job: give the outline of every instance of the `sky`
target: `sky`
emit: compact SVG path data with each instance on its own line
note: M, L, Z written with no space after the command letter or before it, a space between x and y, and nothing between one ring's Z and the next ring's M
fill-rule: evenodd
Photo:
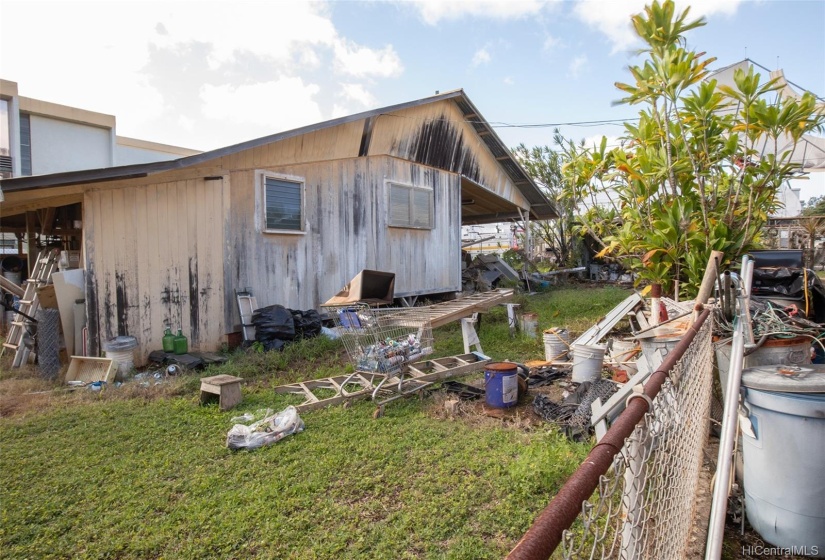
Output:
M282 1L108 0L104 2L74 1L0 0L0 78L17 82L20 95L115 115L119 135L202 150L214 149L309 124L462 88L508 146L552 144L552 129L558 126L565 137L591 142L602 135L615 138L622 134L621 123L589 124L595 121L633 119L638 108L613 104L622 96L613 83L631 80L627 67L643 60L635 53L640 46L630 27L630 15L643 11L644 0L489 0ZM677 3L677 10L691 6L691 18L705 16L707 25L687 34L688 47L718 58L713 67L720 68L748 58L770 70L782 67L789 82L825 98L825 0L695 0ZM825 193L825 175L802 184L802 200Z

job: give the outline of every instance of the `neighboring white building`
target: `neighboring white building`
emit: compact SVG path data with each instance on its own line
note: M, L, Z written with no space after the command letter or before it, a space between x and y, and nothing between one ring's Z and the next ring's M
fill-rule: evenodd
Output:
M20 96L17 82L0 79L0 177L6 178L164 161L201 153L195 150L118 136L116 132L116 120L114 116Z
M782 204L782 208L772 214L771 217L778 218L783 218L799 216L802 212L802 206L800 197L801 189L792 187L789 183L785 182L782 186L777 194L777 201Z
M500 255L512 248L517 248L517 236L512 230L512 223L502 222L503 223L463 225L461 230L462 240L462 249L472 255L483 254L496 254ZM522 228L518 227L519 232L523 233Z

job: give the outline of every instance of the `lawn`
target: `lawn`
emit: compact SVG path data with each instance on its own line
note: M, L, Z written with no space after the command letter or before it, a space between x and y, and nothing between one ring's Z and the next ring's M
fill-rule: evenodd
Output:
M337 342L319 339L292 344L284 353L238 353L228 364L153 387L124 387L95 394L87 391L68 394L19 372L0 373L4 417L0 421L0 555L12 558L499 558L507 553L589 450L589 444L570 443L553 428L476 416L446 417L436 394L424 399L412 398L389 404L382 419L372 419L373 405L367 401L302 414L307 429L274 445L252 451L230 452L223 444L233 416L266 407L281 409L288 397L275 397L270 387L295 380L341 374L346 358ZM629 295L625 289L579 287L520 297L523 310L539 313L539 327L567 326L575 333L582 331ZM540 340L521 337L510 339L503 307L484 315L480 335L484 350L495 359L530 360L544 357ZM198 405L198 376L228 373L246 378L243 404L224 413L213 405ZM436 330L436 348L441 356L462 352L460 329L454 324Z

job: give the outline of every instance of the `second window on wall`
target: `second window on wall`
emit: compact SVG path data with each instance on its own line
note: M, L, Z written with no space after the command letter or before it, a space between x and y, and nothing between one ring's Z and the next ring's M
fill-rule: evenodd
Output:
M299 180L295 180L264 174L262 178L264 199L264 227L265 231L299 232L303 231L303 207L304 183Z
M433 190L431 189L393 183L388 183L389 191L389 226L425 229L434 229L433 206Z

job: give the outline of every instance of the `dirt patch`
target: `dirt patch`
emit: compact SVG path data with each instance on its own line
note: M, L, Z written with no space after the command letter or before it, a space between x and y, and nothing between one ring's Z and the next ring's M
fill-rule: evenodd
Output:
M561 401L564 390L558 383L546 386L529 389L526 394L521 395L516 405L505 409L491 407L486 404L483 397L475 400L460 400L454 394L441 390L433 392L429 398L430 404L427 410L431 417L447 420L460 420L472 426L479 427L496 427L504 425L508 427L529 431L544 426L549 426L548 422L535 413L532 402L537 394L545 394L555 401ZM483 380L467 381L463 382L478 388L483 388ZM447 403L452 400L458 400L458 404L452 405Z

